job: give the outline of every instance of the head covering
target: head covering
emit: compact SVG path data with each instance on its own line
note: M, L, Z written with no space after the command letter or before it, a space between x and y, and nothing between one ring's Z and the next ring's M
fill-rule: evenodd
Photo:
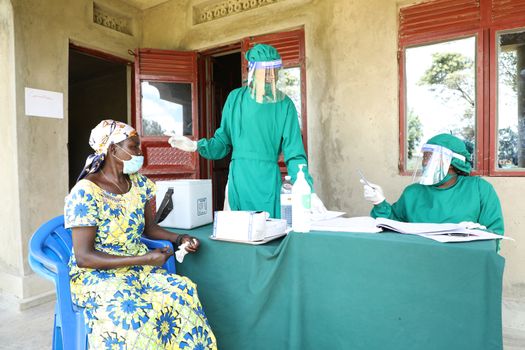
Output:
M88 174L97 172L103 164L108 149L111 144L115 144L125 140L130 137L138 135L135 129L127 124L109 119L101 121L92 131L90 135L89 144L95 153L88 156L84 168L79 176L77 180L78 181L88 175Z
M467 149L466 145L464 141L450 134L444 133L443 134L439 134L433 137L427 141L427 144L438 145L446 148L455 153L464 157L464 160L458 159L462 157L453 157L451 161L451 165L456 169L468 175L471 171L471 154Z
M274 47L266 44L256 44L252 49L248 50L245 56L248 61L248 87L252 98L259 103L275 103L283 100L286 95L277 88L279 71L282 67L282 61L280 55Z
M245 53L245 57L247 61L252 62L267 62L272 61L281 60L281 57L278 52L273 46L265 44L257 44Z

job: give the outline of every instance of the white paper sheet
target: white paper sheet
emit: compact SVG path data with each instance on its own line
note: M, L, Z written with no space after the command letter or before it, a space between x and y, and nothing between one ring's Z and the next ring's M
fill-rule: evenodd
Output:
M343 212L335 211L328 211L322 214L312 214L311 219L312 222L334 219L334 218L342 216L347 213Z
M352 232L375 233L380 232L383 230L376 226L376 220L371 217L359 217L345 218L337 217L332 219L312 222L311 226L311 230L318 231L346 232Z
M444 243L449 242L464 242L480 240L500 239L513 240L512 238L480 230L464 230L467 232L461 233L439 234L420 234L420 236Z
M33 116L53 118L63 119L63 94L58 92L36 89L25 87L25 114L29 116Z

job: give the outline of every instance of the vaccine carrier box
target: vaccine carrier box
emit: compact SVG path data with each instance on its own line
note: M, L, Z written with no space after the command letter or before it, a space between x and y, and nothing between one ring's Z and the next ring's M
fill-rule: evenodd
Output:
M212 212L212 184L211 180L180 179L182 180L156 181L157 190L156 197L156 207L158 212L165 195L169 188L173 189L172 201L173 203L173 208L166 218L159 223L160 226L165 227L184 229L189 229L211 223L213 221Z

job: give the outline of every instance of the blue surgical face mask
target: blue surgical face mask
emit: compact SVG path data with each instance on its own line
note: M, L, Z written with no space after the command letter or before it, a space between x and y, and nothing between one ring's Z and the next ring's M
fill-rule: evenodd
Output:
M126 174L133 174L138 172L141 168L143 164L144 158L143 156L132 155L121 147L115 144L115 145L126 153L131 156L131 159L127 160L123 160L117 157L116 158L123 162L123 173Z

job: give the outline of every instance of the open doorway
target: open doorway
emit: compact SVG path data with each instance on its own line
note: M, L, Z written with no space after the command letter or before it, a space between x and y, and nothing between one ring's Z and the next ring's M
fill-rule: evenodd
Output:
M209 126L209 137L213 136L215 130L220 127L222 116L222 110L228 95L231 91L242 86L242 79L241 56L240 48L232 51L230 47L222 49L217 49L212 53L202 53L208 66L208 78L210 83L208 92L209 96L206 117L206 121ZM228 177L231 152L226 158L210 162L210 173L212 181L214 210L222 210L224 202L224 192Z
M93 152L88 143L91 130L103 119L112 119L128 123L128 71L127 67L130 62L122 59L87 49L72 46L69 50L69 97L68 150L69 172L69 189L73 187L84 165L87 156Z

